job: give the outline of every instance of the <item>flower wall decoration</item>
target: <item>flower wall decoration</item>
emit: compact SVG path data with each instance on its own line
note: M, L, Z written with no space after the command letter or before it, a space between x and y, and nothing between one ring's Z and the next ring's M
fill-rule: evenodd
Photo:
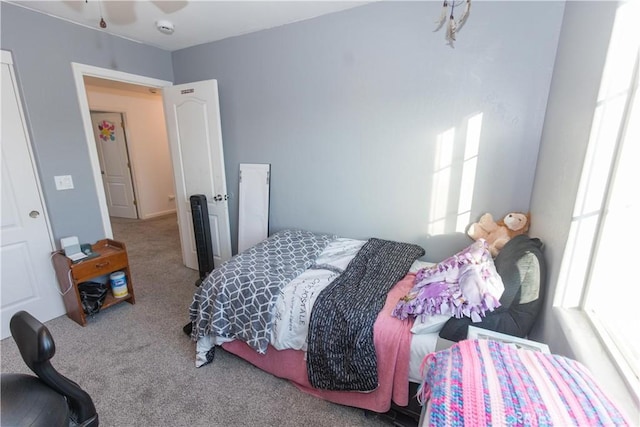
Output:
M115 141L115 124L106 120L104 120L98 124L99 132L100 130L99 136L104 142L111 141Z

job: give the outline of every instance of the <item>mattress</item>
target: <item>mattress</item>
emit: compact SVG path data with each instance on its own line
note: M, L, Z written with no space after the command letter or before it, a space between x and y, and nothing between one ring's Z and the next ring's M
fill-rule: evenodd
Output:
M421 366L425 356L435 351L438 339L438 332L422 334L412 334L410 350L409 371L409 381L420 384L423 379L423 375L421 373Z

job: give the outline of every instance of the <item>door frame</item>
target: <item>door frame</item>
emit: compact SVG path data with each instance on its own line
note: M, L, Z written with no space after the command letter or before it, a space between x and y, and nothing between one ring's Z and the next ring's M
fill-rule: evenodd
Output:
M173 82L158 79L89 65L73 62L71 62L72 68L80 110L82 120L85 133L85 141L87 145L93 177L101 215L104 234L105 238L113 238L113 233L109 216L106 197L102 183L102 179L91 119L90 113L90 109L83 77L88 76L157 88L162 89L163 87L172 86Z
M124 138L124 142L128 165L129 173L131 181L131 189L133 196L134 206L136 213L136 219L140 219L140 214L139 197L138 197L136 176L133 163L131 159L131 155L129 147L129 139L127 135L127 129L128 125L125 112L119 111L109 111L109 109L100 108L100 109L90 110L90 116L93 114L119 114L121 118L122 128ZM99 143L96 139L94 134L94 143L96 144L96 148ZM104 177L103 179L103 191L104 189ZM103 165L98 165L102 169ZM97 160L100 160L99 155ZM93 128L93 122L92 124L92 130ZM103 177L102 173L100 177Z

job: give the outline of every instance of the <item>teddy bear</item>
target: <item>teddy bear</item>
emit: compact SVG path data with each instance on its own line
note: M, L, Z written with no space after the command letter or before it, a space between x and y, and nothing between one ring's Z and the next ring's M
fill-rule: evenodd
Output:
M513 212L508 214L502 219L496 222L490 213L486 213L480 217L479 221L470 225L467 230L467 235L475 240L482 238L488 243L490 252L494 258L508 241L515 236L520 234L524 234L529 230L530 222L530 213Z

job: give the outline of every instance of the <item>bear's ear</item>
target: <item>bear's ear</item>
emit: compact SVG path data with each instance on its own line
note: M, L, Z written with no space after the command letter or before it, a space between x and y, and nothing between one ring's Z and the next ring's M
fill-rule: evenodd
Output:
M482 215L479 220L479 223L484 224L491 224L495 222L491 213L486 213Z

